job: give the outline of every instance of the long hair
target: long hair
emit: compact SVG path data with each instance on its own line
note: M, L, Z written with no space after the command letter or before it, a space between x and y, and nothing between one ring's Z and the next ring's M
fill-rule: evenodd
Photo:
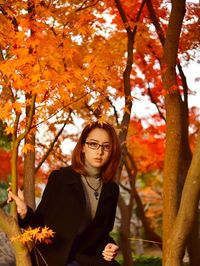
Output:
M105 182L112 181L114 180L116 176L115 175L120 161L121 155L121 148L119 142L118 137L115 130L111 124L107 123L99 123L98 121L89 124L84 128L76 145L73 151L72 156L72 168L77 172L82 175L86 175L87 174L85 168L83 153L82 154L83 146L88 136L91 131L96 128L100 128L105 130L109 135L111 139L112 144L112 148L108 162L103 167L101 173L101 177L104 183Z

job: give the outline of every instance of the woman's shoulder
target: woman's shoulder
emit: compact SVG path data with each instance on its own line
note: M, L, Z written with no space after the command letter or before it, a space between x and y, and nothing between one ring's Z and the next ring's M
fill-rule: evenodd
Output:
M51 173L51 175L57 175L65 173L68 174L77 174L73 169L71 165L67 166L61 167L57 169L54 169Z
M68 183L73 183L75 180L80 179L80 174L79 174L73 170L72 166L70 165L71 166L62 167L58 169L52 171L49 177L50 179L54 179L61 180Z
M106 185L107 189L111 190L116 193L118 194L119 192L119 185L114 181L110 181L106 183L105 182L105 187Z
M78 173L73 169L71 165L64 167L62 167L57 171L61 174L66 174L76 176L80 176L79 173Z

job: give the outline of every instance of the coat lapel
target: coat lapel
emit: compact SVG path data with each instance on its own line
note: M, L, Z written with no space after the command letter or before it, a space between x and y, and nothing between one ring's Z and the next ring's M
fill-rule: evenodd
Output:
M81 197L81 201L82 199L85 204L85 202L86 201L83 187L81 180L81 178L80 174L74 171L71 166L69 166L61 169L63 178L63 185L73 185L77 191L80 195Z

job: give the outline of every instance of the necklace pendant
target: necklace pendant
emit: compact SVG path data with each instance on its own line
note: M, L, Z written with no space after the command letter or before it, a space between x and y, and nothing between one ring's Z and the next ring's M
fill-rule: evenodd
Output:
M94 193L94 195L96 199L97 200L98 200L99 194L96 190Z

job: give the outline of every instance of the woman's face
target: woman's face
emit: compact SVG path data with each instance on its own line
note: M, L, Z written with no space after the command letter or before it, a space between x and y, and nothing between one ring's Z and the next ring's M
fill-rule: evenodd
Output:
M83 154L84 152L86 162L91 166L96 168L100 168L104 166L107 162L109 160L112 149L112 146L111 139L107 131L101 128L94 128L89 134L83 147Z

